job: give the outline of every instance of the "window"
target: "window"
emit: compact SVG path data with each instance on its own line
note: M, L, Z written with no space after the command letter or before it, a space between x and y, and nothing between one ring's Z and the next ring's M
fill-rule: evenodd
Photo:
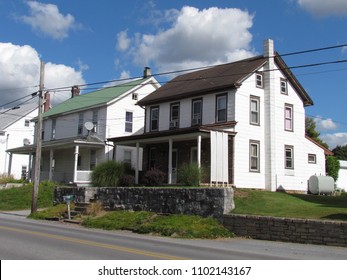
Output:
M125 131L128 132L132 132L133 128L133 112L126 112L125 123Z
M93 110L92 122L94 126L92 131L95 133L97 133L98 119L98 110Z
M197 125L201 125L202 123L202 99L194 99L196 100L192 100L192 122L191 124L192 126Z
M25 127L29 127L30 125L30 120L26 119L25 120L25 124L24 125Z
M96 164L96 150L90 150L90 170L93 170L95 168Z
M262 73L256 73L256 87L261 88L263 88L263 77Z
M179 126L179 113L180 105L179 103L175 103L170 105L170 129L178 128Z
M156 163L156 148L150 148L149 151L149 168L154 168Z
M288 169L294 169L294 147L292 146L285 146L285 168Z
M131 165L132 151L130 150L125 150L124 153L124 157L123 162L127 164Z
M51 139L54 140L56 136L56 119L52 119L52 126L51 135Z
M288 131L293 131L293 105L287 104L285 104L285 130Z
M286 95L288 94L287 89L287 80L282 78L281 77L280 82L281 94L285 94Z
M197 147L192 147L191 150L191 163L197 163L198 161L198 154Z
M260 144L259 141L255 141L251 140L250 143L249 159L250 171L253 172L259 172L260 170L260 153L259 148Z
M216 101L216 122L226 122L227 120L227 97L224 93L224 95L221 95L217 96Z
M159 107L151 107L150 110L150 131L157 131L159 127Z
M316 164L316 154L308 154L308 163L315 164Z
M83 113L81 113L79 114L78 127L78 135L82 135L83 133L84 117Z
M260 99L259 97L251 96L250 99L250 124L257 125L261 124L260 123L260 114L259 107Z
M138 100L138 94L137 93L133 93L132 96L133 101L134 100Z

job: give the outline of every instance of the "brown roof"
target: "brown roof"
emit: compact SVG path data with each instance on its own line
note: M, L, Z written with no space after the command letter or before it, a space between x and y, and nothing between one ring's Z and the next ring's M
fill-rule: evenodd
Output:
M262 55L226 64L216 66L202 70L192 72L178 76L161 87L138 102L138 105L142 106L154 104L167 101L172 101L187 97L197 96L217 91L227 90L239 87L243 81L260 68L267 62L267 58ZM304 106L313 105L313 102L307 93L285 63L280 56L276 52L275 62L296 90L303 101Z
M138 104L142 106L165 101L176 100L183 97L199 95L219 90L223 90L238 87L242 82L246 78L257 69L266 63L266 59L262 56L255 57L235 62L216 66L206 69L188 73L178 76L161 87L138 102Z

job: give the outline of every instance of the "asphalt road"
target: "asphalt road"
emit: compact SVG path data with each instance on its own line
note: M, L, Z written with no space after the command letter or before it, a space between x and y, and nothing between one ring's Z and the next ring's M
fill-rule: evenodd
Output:
M264 241L238 238L215 240L187 240L140 235L125 231L110 231L87 229L80 226L58 222L30 220L26 218L27 211L21 212L0 212L0 259L5 260L154 260L178 260L182 259L201 260L252 260L283 259L288 260L292 259L301 260L347 260L347 248Z

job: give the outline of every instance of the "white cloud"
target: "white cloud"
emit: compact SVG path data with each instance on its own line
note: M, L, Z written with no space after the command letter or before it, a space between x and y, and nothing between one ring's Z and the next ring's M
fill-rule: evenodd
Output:
M39 55L35 49L27 45L24 46L14 45L10 43L0 43L0 88L1 102L0 106L19 98L24 97L38 90L40 66L40 60ZM60 65L49 62L45 64L45 78L44 84L45 88L54 88L67 86L71 86L77 84L84 84L85 82L82 76L82 72L78 71L71 67L64 65ZM66 92L57 92L55 100L56 103L62 101L70 96L70 91Z
M70 14L64 15L60 13L58 7L52 4L46 4L34 1L28 1L26 2L30 9L29 14L25 16L19 17L23 22L30 25L33 29L35 31L58 40L61 40L68 37L69 30L76 27L75 18Z
M328 118L329 119L323 119L322 117L318 116L314 119L314 120L316 124L317 128L319 131L324 130L333 130L337 128L337 126L332 119Z
M340 133L336 133L330 134L320 135L320 138L328 144L330 149L332 149L339 145L342 146L347 145L347 133L345 132L338 132Z
M315 16L337 16L335 15L342 16L347 16L347 4L346 0L297 0L299 5L304 9Z
M185 6L179 11L169 13L169 19L172 23L170 27L166 29L162 29L156 34L135 34L132 39L132 46L129 51L137 65L150 66L154 63L162 72L216 64L219 63L224 63L254 55L250 45L252 40L252 35L249 30L252 26L254 17L247 12L239 9L227 8L223 9L214 7L202 10L193 7Z
M127 33L127 31L122 31L117 34L117 46L116 44L117 49L121 51L125 51L129 48L131 40L128 36Z

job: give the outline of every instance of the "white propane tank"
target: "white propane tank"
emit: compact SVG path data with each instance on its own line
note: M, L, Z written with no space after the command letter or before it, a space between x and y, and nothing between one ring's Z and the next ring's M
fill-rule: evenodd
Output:
M314 175L309 178L309 192L312 194L332 194L334 190L334 183L335 183L333 178L329 176L320 176Z

